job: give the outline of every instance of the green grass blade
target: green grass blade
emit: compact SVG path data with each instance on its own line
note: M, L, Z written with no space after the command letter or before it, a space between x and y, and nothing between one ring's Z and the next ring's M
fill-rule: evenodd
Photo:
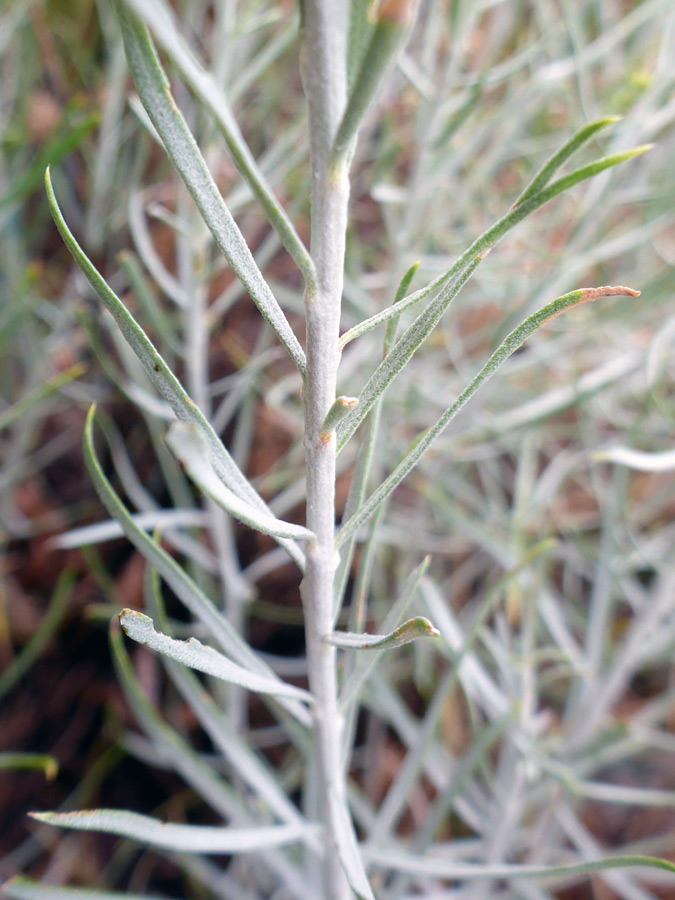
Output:
M370 377L359 396L359 405L343 419L338 431L338 452L342 449L379 397L385 391L437 325L446 309L480 263L496 244L517 224L548 201L585 180L651 149L651 145L643 145L620 153L598 159L553 182L515 207L478 238L453 265L450 269L421 291L401 302L400 306L386 311L387 315L379 315L377 324L399 314L408 305L405 301L414 298L418 300L440 287L438 295L408 328L391 352Z
M210 854L233 854L264 850L302 841L317 826L286 825L243 828L173 824L147 816L123 810L109 809L98 809L68 813L29 813L32 818L45 824L70 829L108 833L175 851Z
M120 614L119 619L122 629L129 638L148 647L152 650L186 666L224 681L257 693L293 698L307 703L313 701L312 695L307 691L286 683L278 679L254 673L232 662L213 648L203 644L195 638L190 638L186 641L177 640L155 630L151 617L130 609L124 609Z
M116 5L122 28L122 33L129 64L140 99L159 135L171 160L185 183L215 241L255 303L263 317L273 329L300 371L305 374L305 355L282 310L259 269L240 231L226 205L215 183L192 135L170 92L170 87L147 29L138 17L126 9L118 1Z
M19 419L44 399L60 389L61 387L84 374L86 368L82 363L77 363L66 370L57 374L42 384L37 386L7 409L0 415L0 431Z
M87 116L79 122L68 129L65 134L60 134L53 138L47 146L41 150L34 162L17 178L13 182L11 187L5 194L0 197L0 209L4 206L24 197L40 185L46 167L59 162L79 147L86 136L99 124L100 118L98 113Z
M6 695L9 690L26 674L42 652L45 646L57 631L67 611L75 581L75 574L70 570L66 568L59 577L46 614L21 651L4 669L0 675L0 698Z
M53 757L45 754L16 752L16 753L6 752L0 754L0 770L41 770L47 780L52 780L58 772L59 765L57 760Z
M152 382L171 407L179 420L197 425L208 443L210 458L216 472L223 482L239 497L263 512L269 512L266 504L244 476L203 414L190 398L145 333L93 265L71 233L62 215L55 196L49 170L45 171L45 186L52 215L63 240L94 291L117 324L123 336L140 361ZM304 554L292 541L280 540L282 545L301 568L304 564Z
M168 7L153 0L124 0L151 30L156 40L185 80L199 101L212 115L226 142L233 160L263 208L271 224L276 231L284 246L296 262L309 286L313 285L315 278L314 266L310 256L287 214L272 192L249 149L242 135L223 90L197 61L179 33Z
M626 296L638 296L638 292L622 287L602 287L576 290L558 298L527 318L508 335L474 378L431 428L419 435L392 473L376 490L353 516L341 528L336 537L336 547L340 547L377 509L415 466L425 452L484 382L488 380L507 358L539 327L571 307L605 296L619 295Z

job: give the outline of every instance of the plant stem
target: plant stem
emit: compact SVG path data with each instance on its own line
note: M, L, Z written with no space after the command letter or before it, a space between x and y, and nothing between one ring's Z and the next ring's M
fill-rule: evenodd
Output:
M309 684L316 701L314 707L314 744L321 791L321 812L325 834L324 881L323 896L328 900L344 900L351 896L334 841L335 825L331 812L334 803L344 804L345 791L340 761L341 725L337 700L336 650L321 640L333 628L332 613L333 582L336 565L334 545L335 508L334 504L336 441L334 432L322 434L322 425L336 398L339 327L349 189L347 169L342 163L333 171L330 163L335 135L344 109L346 97L345 46L347 5L341 0L309 0L303 4L302 41L302 77L308 103L311 170L311 254L316 273L316 286L308 285L305 295L306 323L306 376L304 392L306 469L307 473L307 525L317 537L306 547L306 569L302 587L305 621Z

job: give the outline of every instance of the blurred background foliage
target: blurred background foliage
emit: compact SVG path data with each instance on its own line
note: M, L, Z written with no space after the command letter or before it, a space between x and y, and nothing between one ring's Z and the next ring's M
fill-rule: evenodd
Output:
M367 698L354 771L359 827L391 797L385 834L416 835L439 791L437 747L461 762L482 737L498 743L497 710L514 712L532 749L532 773L549 751L562 767L582 758L589 779L654 790L649 803L580 793L564 839L577 849L638 847L673 857L675 846L672 649L675 645L675 477L655 456L625 465L606 460L616 446L653 454L672 451L675 416L674 200L675 14L667 0L562 0L558 2L422 2L414 36L361 135L354 162L344 317L345 329L390 303L403 272L420 259L415 288L436 275L513 202L534 170L583 123L610 113L623 117L589 154L653 142L653 151L547 205L515 230L486 260L421 353L387 394L376 470L386 476L411 439L438 417L508 329L544 302L579 286L626 284L643 292L639 299L610 298L555 321L527 345L457 420L392 500L377 527L378 548L357 558L354 579L370 598L368 622L379 623L408 573L431 553L430 580L421 593L429 611L443 599L454 621L467 623L498 578L550 538L533 569L500 591L476 652L506 704L491 710L467 683L438 694L445 661L423 649L392 655ZM211 247L133 97L113 12L105 0L5 0L0 7L0 515L3 579L0 597L0 751L45 754L59 762L57 777L0 769L3 877L22 871L70 882L108 884L181 896L187 875L172 861L91 835L58 837L27 822L26 810L106 804L192 817L195 800L172 773L147 766L109 665L105 622L120 604L142 606L142 560L122 541L54 547L53 536L104 518L82 464L80 445L85 410L96 399L107 415L108 462L116 484L139 510L196 503L161 444L161 421L106 316L92 301L51 223L41 182L50 163L64 214L89 254L181 373L186 324L176 300L190 275L208 302L211 337L207 358L214 415L237 459L283 516L302 515L299 384ZM186 41L226 88L242 130L302 236L307 240L308 188L305 116L297 60L297 20L292 2L175 3ZM462 839L488 831L504 854L515 821L520 836L537 833L554 798L503 749L500 755L483 752L469 794L478 811L473 818L450 803L432 833ZM236 174L212 122L177 79L174 90L226 197L271 284L301 331L301 280ZM303 651L296 577L260 538L235 527L238 564L256 586L244 620L254 645L292 659ZM376 331L348 346L341 371L341 390L356 395L382 346ZM644 893L623 876L557 893L560 898L667 897L663 884ZM397 778L419 722L433 709L436 744L404 786ZM177 697L166 696L167 716L207 754L210 749ZM339 498L344 499L358 443L340 457ZM143 657L145 687L162 696L155 665ZM214 593L211 546L202 555L201 580ZM198 250L187 262L185 240Z

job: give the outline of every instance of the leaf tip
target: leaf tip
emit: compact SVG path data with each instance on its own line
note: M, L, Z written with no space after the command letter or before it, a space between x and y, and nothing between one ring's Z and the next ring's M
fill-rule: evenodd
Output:
M414 18L414 14L416 5L416 0L382 0L375 14L375 22L389 22L395 25L404 27L411 24Z
M656 145L653 143L648 143L632 148L626 152L625 157L626 159L635 157L641 155L654 149Z
M581 303L595 300L601 297L612 296L621 296L636 297L640 296L640 292L631 288L623 286L611 286L607 285L593 288L587 288L581 289L581 294L579 300Z
M50 824L55 814L51 812L41 812L29 811L27 814L29 817L39 822Z
M359 402L358 397L346 396L343 395L337 398L337 402L345 409L351 409L357 406Z

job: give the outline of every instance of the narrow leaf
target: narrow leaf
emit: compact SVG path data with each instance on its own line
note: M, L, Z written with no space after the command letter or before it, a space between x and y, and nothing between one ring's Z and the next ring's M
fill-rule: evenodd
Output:
M623 287L608 286L596 288L580 289L559 297L526 319L509 334L470 383L430 429L420 434L394 470L350 519L345 523L337 534L335 543L337 548L347 539L368 519L415 466L421 457L484 382L488 380L505 360L539 327L571 307L605 296L619 295L637 297L639 292Z
M185 641L175 640L155 630L152 619L145 615L130 609L124 609L119 616L120 625L128 637L137 642L188 667L257 693L288 697L309 703L313 702L313 697L309 692L273 678L251 672L232 662L213 648L205 645L195 638L191 638Z
M344 649L377 650L393 649L421 638L430 637L438 637L440 633L427 618L419 616L408 620L392 632L384 635L377 634L342 632L334 632L323 638L324 642Z
M593 455L593 459L600 461L606 461L625 466L634 470L646 472L663 472L675 470L675 450L659 452L647 452L635 450L628 447L618 446L597 451Z
M0 430L4 429L20 418L43 400L71 381L80 377L86 371L86 367L81 363L77 363L66 370L57 374L51 378L35 387L0 414Z
M438 295L408 328L371 376L358 397L359 404L346 415L337 430L338 437L337 446L338 452L342 449L377 401L407 364L417 350L437 325L451 302L471 276L481 260L476 258L440 291Z
M41 770L47 780L52 780L58 772L59 765L57 760L53 757L45 754L31 753L15 753L7 752L5 753L0 753L0 770Z
M276 780L268 763L238 730L236 722L232 722L227 712L211 693L207 692L197 676L183 666L164 658L163 663L173 683L195 715L214 746L237 774L259 797L257 802L264 805L284 823L306 823L305 819ZM160 629L171 636L169 621L166 614L159 573L149 564L144 573L144 596L147 607L155 618ZM290 738L301 751L310 752L311 738L307 731L282 710L274 710L282 716Z
M110 629L110 643L116 672L125 696L139 724L156 750L159 759L170 764L214 811L225 819L234 821L239 825L250 827L257 824L248 799L222 776L217 774L212 764L200 754L164 720L142 690L129 658L118 621L114 617ZM293 896L304 899L307 895L301 888L302 882L297 866L283 855L272 850L265 854L267 863L281 884L288 885ZM278 700L285 705L294 701ZM306 707L295 704L306 713Z
M81 145L85 136L99 125L100 117L98 113L92 113L79 122L68 126L64 133L58 135L47 144L38 154L37 158L16 177L11 179L11 186L0 198L0 210L6 205L20 199L39 186L43 176L44 169L49 165L56 164L66 157Z
M9 690L23 678L38 658L47 644L57 632L67 612L76 578L72 570L66 568L61 574L57 582L45 616L36 628L21 650L4 668L0 674L0 698L7 694Z
M372 466L373 458L379 435L381 401L377 401L358 454L344 510L345 522L360 507L364 500ZM360 574L355 585L355 595L356 602L353 606L352 620L357 623L354 627L362 628L365 620L365 599L367 592L362 581L371 565L374 536L377 526L377 521L373 519L369 541L370 549L366 551L359 566ZM343 600L351 567L355 542L353 537L342 549L334 580L333 624L336 619ZM419 262L415 262L405 273L400 282L393 301L394 307L402 301L419 266ZM388 321L383 346L383 357L389 353L395 342L398 328L399 316L395 316ZM384 511L381 506L380 514Z
M369 9L371 5L371 0L349 0L350 5L349 16L349 27L347 39L347 69L348 89L351 91L370 36L374 27L369 15Z
M335 843L338 855L349 884L358 900L375 900L366 872L350 816L344 799L337 796L335 789L329 788L328 794L329 816L332 832L332 837Z
M304 353L282 310L259 269L240 231L228 209L216 185L193 137L171 94L169 84L147 30L140 19L117 2L116 6L121 24L126 54L139 96L144 107L163 142L168 155L185 183L214 239L265 319L269 323L303 375L305 371L305 358Z
M160 763L170 767L182 777L187 785L199 795L210 808L224 818L232 818L241 824L250 825L252 821L244 801L225 778L216 771L212 764L196 751L189 741L175 730L163 717L154 703L150 701L140 683L129 656L123 634L116 616L110 619L109 636L110 648L116 676L126 701L136 722L149 741Z
M354 408L358 403L358 399L354 397L344 396L340 396L335 401L328 412L321 428L321 436L332 434L339 423L342 420L349 410Z
M190 612L206 626L208 632L231 658L250 671L272 678L277 677L272 671L255 653L197 585L169 554L156 544L132 518L105 476L96 457L93 442L93 419L95 408L92 407L86 419L83 446L86 466L99 497L112 517L118 521L128 539L157 570ZM283 704L304 725L310 724L310 718L305 707L295 701L282 699Z
M523 878L531 878L541 880L549 880L567 876L581 875L620 868L635 868L640 867L660 869L675 874L675 863L659 858L640 856L625 856L607 857L584 862L565 865L539 866L523 864L487 864L465 863L458 860L445 858L440 855L417 855L371 849L363 851L368 863L375 866L417 875L428 878L450 878L464 881L469 880Z
M314 265L308 252L283 208L272 192L249 149L244 139L225 95L210 73L204 70L194 57L181 36L167 7L152 0L124 0L142 19L192 90L202 106L212 114L226 142L232 158L266 213L269 220L286 248L302 272L308 285L313 286L315 279Z
M169 447L182 464L190 477L201 490L234 517L263 533L282 538L307 540L313 538L313 533L305 527L280 520L269 514L259 511L245 501L238 498L217 476L209 459L208 446L200 430L194 425L183 422L176 422L170 428L166 439Z
M197 509L158 509L132 515L132 521L146 532L159 528L166 531L174 528L203 528L209 525L208 515L205 511ZM50 539L49 546L59 549L68 549L85 546L90 546L123 536L124 532L118 521L108 520L94 524L69 530Z
M356 701L365 682L371 675L382 658L380 654L360 654L353 670L343 685L340 696L340 704L345 715L354 713ZM405 613L410 603L414 597L429 565L430 558L428 555L408 577L401 595L396 601L385 618L383 625L383 630L392 627Z
M408 35L413 22L418 0L387 0L377 8L375 26L372 32L366 50L362 53L360 66L348 99L346 108L336 134L333 151L333 166L339 164L349 150L352 142L358 131L359 127L399 49Z
M244 828L181 825L163 822L154 818L123 810L107 809L96 810L67 813L30 813L31 817L43 823L70 829L102 832L121 836L175 851L211 854L229 854L255 852L303 841L313 826L291 825L267 826Z
M608 116L589 123L577 131L546 163L538 172L513 206L517 206L540 191L548 183L555 173L573 153L597 133L609 125L620 121L620 116Z
M629 160L648 152L653 148L653 144L645 144L622 152L601 158L581 167L551 183L536 194L524 201L521 206L536 201L539 206L577 184L621 163Z
M136 355L156 388L168 403L179 420L195 424L202 432L207 440L210 458L216 472L226 485L239 497L262 511L268 511L267 506L242 473L201 411L190 398L145 333L93 265L77 242L67 226L57 203L48 168L45 172L45 187L52 215L62 238L91 287L114 319L124 338ZM280 540L281 544L300 567L304 568L304 554L293 542Z
M599 159L564 176L523 201L479 237L449 269L423 289L402 301L398 311L394 308L378 315L377 324L396 315L410 304L440 288L438 295L418 316L405 332L397 344L372 375L359 396L359 404L343 421L338 430L337 452L343 448L358 426L368 414L379 396L385 391L436 326L449 305L483 259L508 231L539 207L571 187L607 169L650 150L652 145L644 145L621 153Z
M618 121L620 117L608 116L585 125L558 151L547 162L539 171L515 203L514 208L529 200L542 190L556 172L573 153L603 128ZM396 309L388 308L359 323L343 335L340 340L341 348L351 341L376 327L380 324L393 318L397 315ZM443 284L457 271L456 265L423 288L406 297L404 292L394 303L400 303L398 314L419 302ZM470 249L461 259L467 257Z
M402 312L409 307L420 301L426 294L420 291L406 297L406 293L421 262L416 261L406 272L400 282L392 306L363 321L347 331L339 338L339 347L341 351L349 342L373 329L383 322L387 322L388 326L387 331L388 335L385 339L385 356L391 348L392 341L390 335L395 331Z
M157 900L157 897L131 892L115 892L48 885L25 877L16 877L5 883L0 889L0 895L11 900Z

